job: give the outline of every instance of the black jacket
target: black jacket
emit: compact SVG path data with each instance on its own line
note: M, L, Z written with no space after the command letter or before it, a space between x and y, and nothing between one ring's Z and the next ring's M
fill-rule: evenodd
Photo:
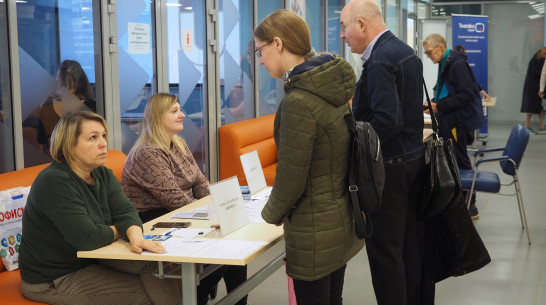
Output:
M468 64L466 54L457 51L451 50L446 61L439 74L440 80L440 87L435 90L442 90L442 86L446 87L448 94L447 96L437 101L437 117L441 128L446 128L450 130L455 127L461 127L470 132L483 126L484 122L483 110L479 90L473 77L473 74Z

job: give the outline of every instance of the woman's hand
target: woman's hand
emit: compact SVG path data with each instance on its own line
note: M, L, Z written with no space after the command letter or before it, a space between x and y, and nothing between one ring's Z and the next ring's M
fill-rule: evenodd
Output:
M127 229L127 237L130 241L131 251L140 254L143 250L147 250L151 252L160 254L161 253L165 253L165 249L161 243L149 240L145 240L143 236L141 227L134 225Z
M160 254L165 252L163 245L159 242L148 240L144 240L146 239L142 238L135 241L131 240L130 243L131 247L131 251L135 252L136 253L141 254L143 250L147 250L151 252Z

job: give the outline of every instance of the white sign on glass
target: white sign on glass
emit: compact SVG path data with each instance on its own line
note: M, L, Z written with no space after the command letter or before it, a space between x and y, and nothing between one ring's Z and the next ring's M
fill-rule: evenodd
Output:
M250 194L254 194L267 186L265 178L261 164L256 150L255 150L248 153L241 155L240 158L245 176L250 190Z
M150 28L149 24L143 23L138 23L128 22L128 54L148 54L151 52L150 37Z
M219 222L222 235L225 235L245 225L249 222L245 209L245 205L237 178L235 176L210 185L209 188L217 218Z

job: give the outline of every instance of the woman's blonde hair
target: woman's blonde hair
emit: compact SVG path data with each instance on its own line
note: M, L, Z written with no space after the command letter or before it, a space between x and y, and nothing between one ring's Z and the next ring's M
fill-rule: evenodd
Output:
M174 95L166 93L157 93L149 98L144 111L143 120L143 126L139 137L128 155L130 159L138 148L145 144L156 146L166 152L170 152L171 150L170 143L166 143L165 140L169 137L163 127L163 117L165 114L174 104L179 103L178 98ZM187 153L184 140L180 136L176 135L172 138L172 143L180 149L183 153Z
M546 47L543 47L539 49L535 54L536 58L540 60L541 59L543 58L546 53Z
M304 56L306 60L313 56L312 51L309 27L307 25L304 20L291 10L283 9L274 12L267 16L256 28L254 32L254 37L262 41L269 43L273 41L275 37L279 37L282 41L284 47L290 52L294 54Z
M57 123L52 133L50 141L50 152L51 156L57 163L64 159L69 163L75 163L74 152L75 148L78 143L78 138L81 133L81 123L84 121L95 121L102 124L106 131L106 135L108 138L108 128L105 120L99 115L90 111L77 111L79 112L68 113L64 114Z

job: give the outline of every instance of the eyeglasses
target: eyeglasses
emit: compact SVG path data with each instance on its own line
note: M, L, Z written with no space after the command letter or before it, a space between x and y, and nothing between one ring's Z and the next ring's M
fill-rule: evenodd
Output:
M436 47L433 48L428 50L426 50L425 49L424 54L428 56L431 56L433 51Z
M272 41L270 42L269 42L258 48L254 50L254 54L255 53L257 57L261 57L262 55L262 49L269 44L273 42Z

